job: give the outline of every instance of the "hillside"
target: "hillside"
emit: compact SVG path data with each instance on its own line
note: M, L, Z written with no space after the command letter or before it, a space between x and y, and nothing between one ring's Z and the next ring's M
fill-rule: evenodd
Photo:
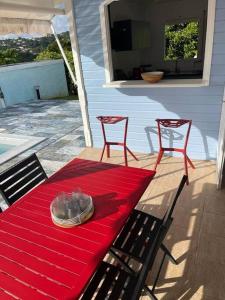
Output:
M0 65L19 63L33 61L40 53L44 51L50 46L55 43L55 39L53 35L48 35L48 36L36 38L24 38L20 37L15 39L8 39L0 40ZM69 36L68 32L64 32L66 33L59 34L60 40L66 40L70 44Z

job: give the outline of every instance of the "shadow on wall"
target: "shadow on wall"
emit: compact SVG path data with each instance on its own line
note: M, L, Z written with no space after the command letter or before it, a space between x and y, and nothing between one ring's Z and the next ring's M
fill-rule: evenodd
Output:
M171 88L159 89L155 88L121 89L116 89L123 95L124 103L129 102L135 103L137 112L133 112L127 111L128 117L130 113L130 126L132 122L137 125L141 124L148 140L148 144L150 152L155 152L159 149L158 145L157 132L155 118L162 118L187 119L192 120L192 126L189 141L189 151L195 152L200 152L205 153L203 159L211 160L216 158L217 145L223 96L224 88L223 86L210 86L206 87L192 88ZM186 132L184 127L178 132L170 135L170 146L177 143L175 142L180 138L181 146L182 144L181 138ZM175 134L182 135L178 138ZM137 113L140 109L142 113ZM127 108L129 109L129 104L127 104ZM152 126L148 126L151 124L155 124ZM164 140L166 138L164 134Z
M167 143L166 147L173 148L174 146L174 142L179 141L183 141L184 137L184 135L179 132L172 129L165 128L161 128L161 135L162 139L167 141ZM152 153L156 152L155 151L153 143L151 137L151 135L158 136L158 131L157 127L151 126L147 127L145 127L145 130L149 145L151 152ZM172 153L173 152L169 152L171 156ZM183 145L179 146L181 148L182 146Z

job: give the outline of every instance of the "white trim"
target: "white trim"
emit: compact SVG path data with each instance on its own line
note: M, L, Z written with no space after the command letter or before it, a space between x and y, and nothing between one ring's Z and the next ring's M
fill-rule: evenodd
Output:
M104 57L105 69L106 83L108 83L112 82L113 78L113 70L112 61L111 42L110 38L109 21L109 17L107 7L110 3L120 0L106 0L101 3L101 4L99 8L100 12L101 29L102 33L103 51Z
M92 139L89 118L87 104L87 98L85 89L81 63L79 47L76 27L75 16L74 11L73 0L69 0L65 1L65 9L68 19L70 36L72 49L73 57L75 68L77 83L78 90L78 94L81 110L84 128L84 133L86 145L87 147L91 147L92 145Z
M103 87L149 87L144 84L140 85L136 85L132 86L132 84L127 82L122 84L118 81L113 81L113 71L112 60L111 45L109 27L109 19L107 7L109 4L115 1L120 1L118 0L106 0L101 3L100 8L100 15L102 36L103 48L105 67L106 83ZM214 32L215 23L216 7L216 0L208 0L208 8L207 25L205 47L205 55L204 62L203 75L202 82L200 86L205 86L209 85L212 57L213 46ZM161 84L160 88L161 87L173 87L177 84L173 79L174 83L166 85ZM192 85L187 85L190 87L195 87ZM159 87L158 83L155 87ZM180 80L181 86L182 88L182 83ZM185 83L185 87L187 86ZM153 85L150 86L153 87Z
M214 35L215 20L216 12L216 0L208 0L207 22L206 38L205 45L205 52L203 72L203 80L207 80L209 83L210 77L211 68L212 58L213 47Z
M0 73L2 73L16 70L21 69L34 68L41 67L45 65L60 64L64 63L63 62L63 59L58 59L56 60L50 60L38 61L32 62L20 63L12 65L8 65L0 66Z
M206 86L208 85L208 81L204 81L201 79L173 79L167 80L169 79L166 79L162 80L157 83L152 84L147 82L143 80L139 80L121 81L113 81L109 83L104 84L103 87L108 88L167 88L194 87L199 87Z
M217 182L217 188L220 189L222 188L222 184L224 173L223 175L223 170L225 162L225 88L224 90L224 94L222 107L220 125L219 136L218 140L217 159L217 172L216 176Z

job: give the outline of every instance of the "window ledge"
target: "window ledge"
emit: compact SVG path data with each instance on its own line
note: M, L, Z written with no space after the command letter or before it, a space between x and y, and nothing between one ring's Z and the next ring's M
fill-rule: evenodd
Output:
M149 83L143 80L139 80L121 81L114 81L104 84L103 87L108 88L170 88L179 87L177 88L184 87L199 87L208 86L209 82L205 80L201 79L164 79L156 83Z

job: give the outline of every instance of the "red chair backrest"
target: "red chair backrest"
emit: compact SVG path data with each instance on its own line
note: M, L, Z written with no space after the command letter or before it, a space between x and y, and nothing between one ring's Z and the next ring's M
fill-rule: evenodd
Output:
M164 127L175 128L177 128L187 123L191 123L192 122L191 120L181 119L156 119L156 123L157 122Z

